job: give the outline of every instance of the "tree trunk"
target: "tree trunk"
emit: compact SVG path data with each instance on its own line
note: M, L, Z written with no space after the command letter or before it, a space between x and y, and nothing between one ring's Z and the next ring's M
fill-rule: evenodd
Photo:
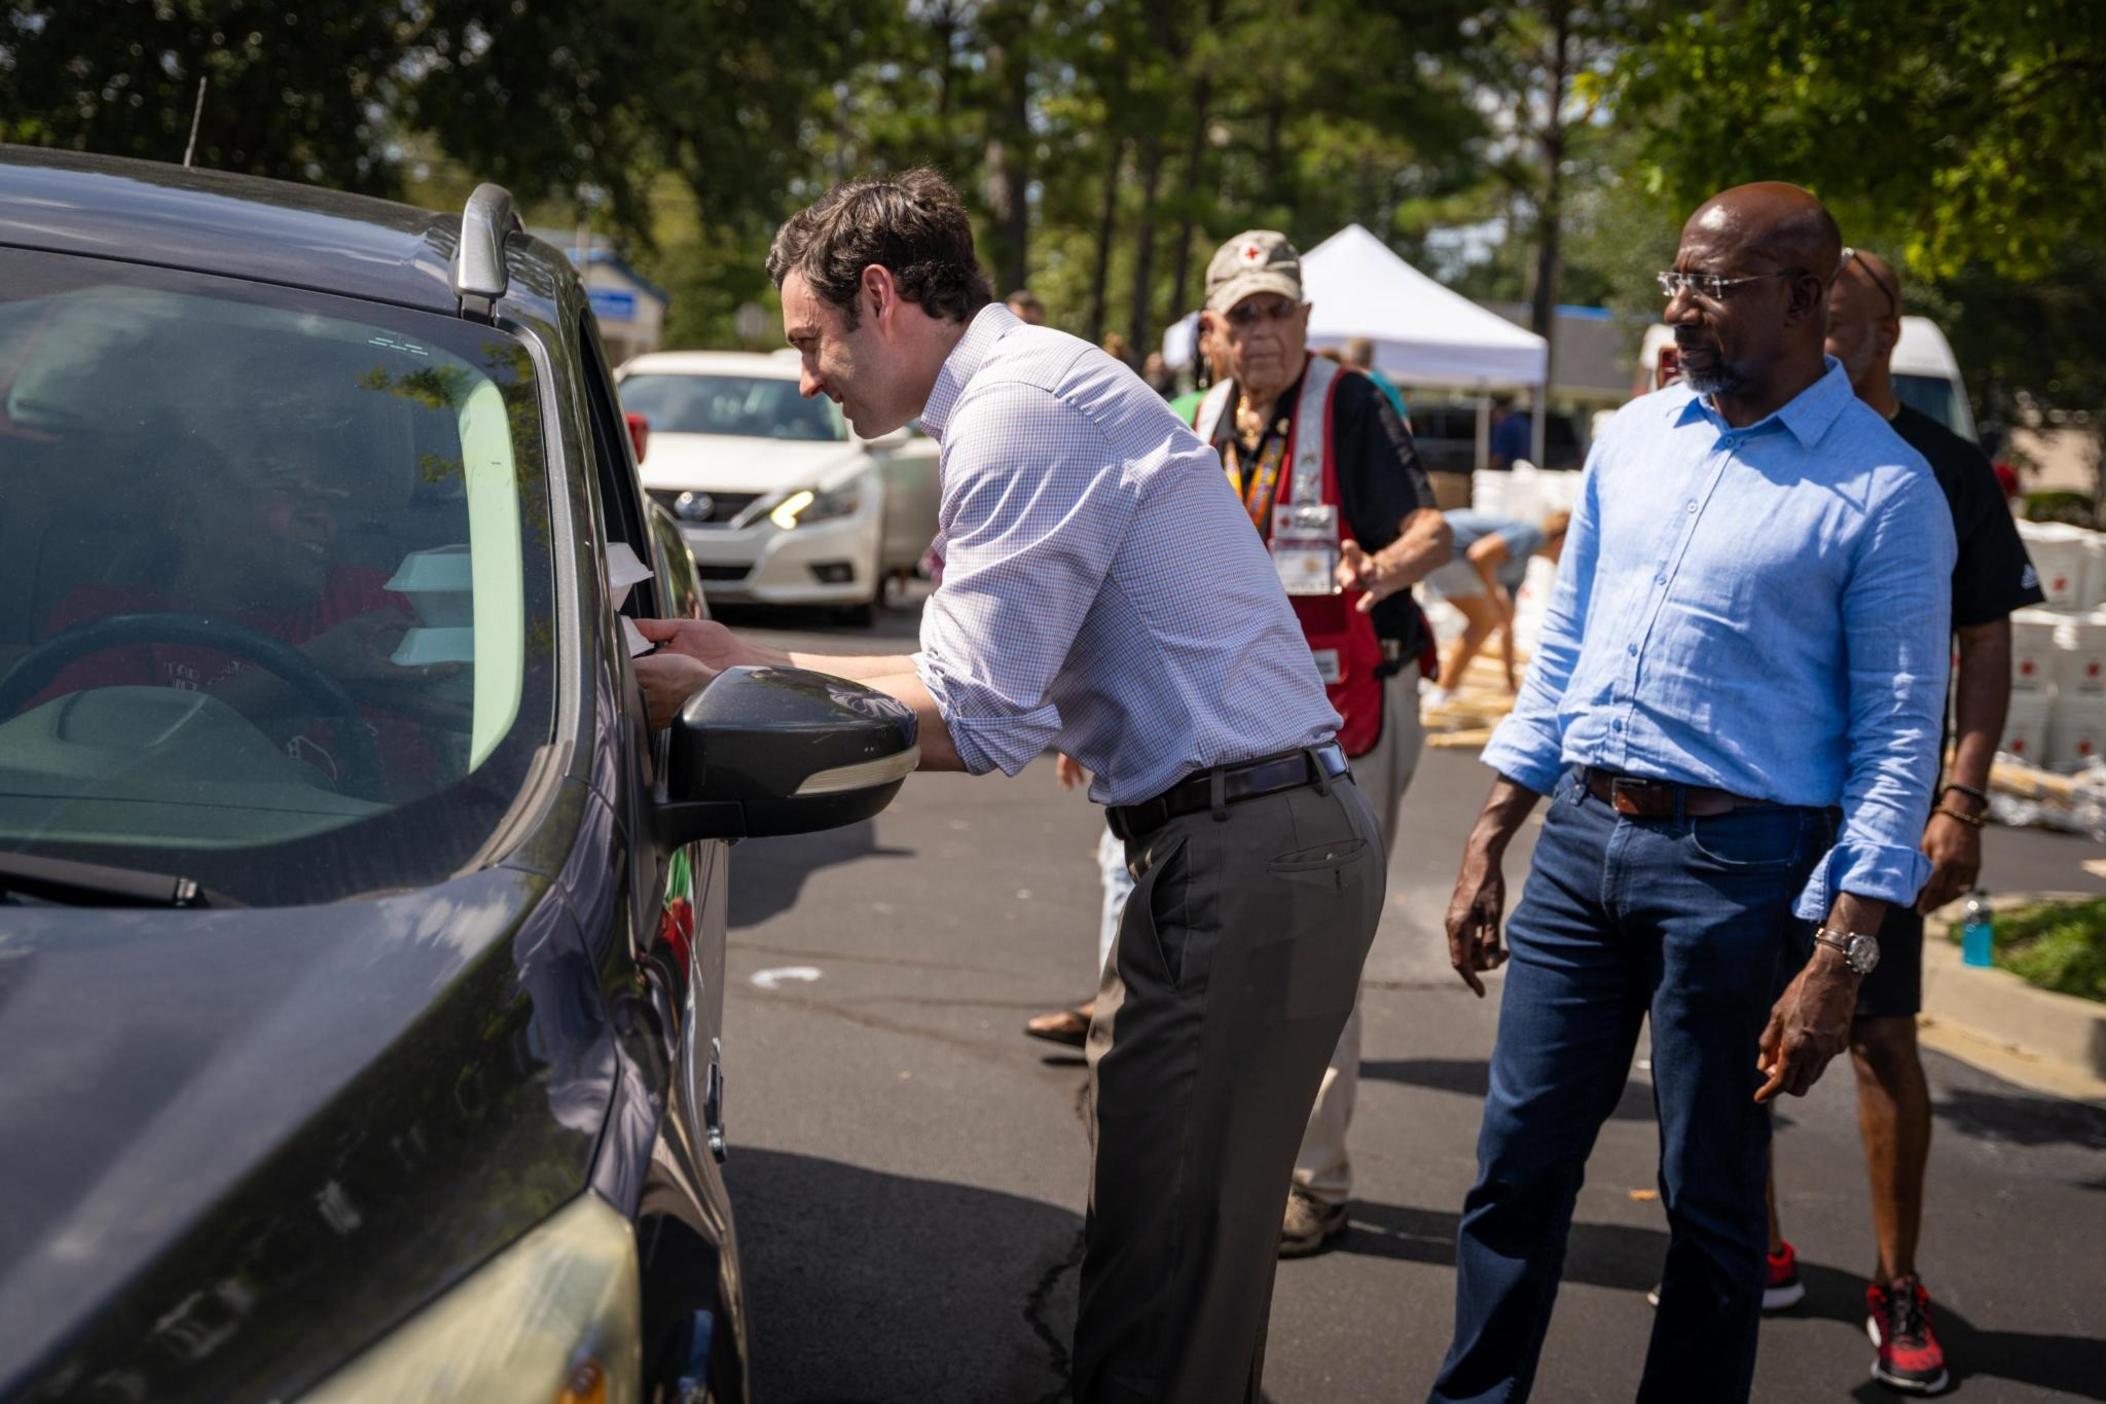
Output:
M1133 356L1143 360L1153 343L1152 299L1154 268L1155 214L1160 177L1163 164L1163 146L1159 126L1152 125L1141 141L1141 206L1135 240L1136 258L1134 270L1129 338Z
M1106 294L1111 253L1115 232L1119 184L1126 139L1114 138L1109 147L1097 237L1089 309L1085 327L1085 337L1094 344L1102 342L1106 315Z
M991 38L985 49L987 68L995 83L996 102L990 116L986 154L987 194L994 227L991 253L999 294L1027 285L1029 222L1028 195L1030 134L1027 114L1029 65L1025 50L1015 37L1001 43Z
M1202 185L1201 172L1206 155L1211 121L1212 74L1203 68L1194 77L1190 102L1192 115L1183 169L1185 188L1182 194L1170 285L1172 301L1167 316L1179 320L1193 308L1196 301L1187 290L1192 266L1192 242L1196 227L1195 208ZM1218 28L1222 15L1222 0L1208 0L1205 23L1209 29Z
M1567 92L1571 55L1571 6L1561 2L1554 5L1552 46L1548 58L1549 87L1541 143L1545 169L1544 193L1538 207L1538 244L1531 314L1531 329L1546 342L1544 381L1533 418L1532 454L1540 467L1545 453L1547 398L1556 374L1554 330L1561 278L1562 163L1567 130L1561 110Z

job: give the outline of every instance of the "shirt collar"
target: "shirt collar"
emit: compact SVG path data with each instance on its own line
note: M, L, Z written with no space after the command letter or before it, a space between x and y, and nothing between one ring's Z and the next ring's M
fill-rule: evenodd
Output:
M1730 430L1748 436L1767 431L1773 425L1781 425L1807 449L1813 449L1855 395L1845 370L1834 356L1824 356L1825 373L1778 410L1742 430ZM1690 392L1677 417L1678 425L1700 415L1724 430L1730 428L1705 396Z
M949 418L966 386L998 341L1010 331L1024 323L1004 305L990 302L975 315L943 363L920 418L923 431L940 442Z

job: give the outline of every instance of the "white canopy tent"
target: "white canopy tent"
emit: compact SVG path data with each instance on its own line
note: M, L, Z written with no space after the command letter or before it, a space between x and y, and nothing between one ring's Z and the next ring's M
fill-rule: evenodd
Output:
M1376 367L1393 380L1415 384L1477 388L1543 385L1548 359L1545 340L1466 299L1414 268L1363 227L1353 223L1302 256L1304 297L1312 306L1308 337L1312 348L1336 347L1357 336L1374 342Z

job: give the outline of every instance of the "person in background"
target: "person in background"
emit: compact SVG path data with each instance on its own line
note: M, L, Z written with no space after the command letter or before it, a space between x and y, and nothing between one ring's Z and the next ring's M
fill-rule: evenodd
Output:
M1115 331L1105 334L1100 348L1115 360L1132 369L1135 363L1130 344L1122 334Z
M1472 1186L1457 1231L1456 1327L1430 1401L1525 1401L1535 1381L1580 1185L1599 1129L1622 1099L1640 1030L1649 1024L1668 1250L1638 1404L1743 1404L1755 1373L1766 1239L1764 1192L1771 1098L1804 1095L1847 1044L1860 979L1876 966L1883 917L1914 902L1934 867L1918 844L1932 802L1948 647L1953 522L1927 462L1854 394L1843 365L1823 353L1829 294L1843 254L1833 217L1804 189L1762 182L1715 195L1685 223L1673 270L1659 275L1685 381L1629 402L1591 450L1539 645L1517 704L1482 754L1496 779L1466 847L1446 919L1451 964L1475 993L1502 962L1503 853L1544 795L1551 798L1507 938L1511 944Z
M1488 444L1488 467L1494 471L1510 471L1516 463L1531 459L1532 429L1530 416L1517 406L1511 394L1502 393L1493 397L1494 412Z
M941 449L943 578L924 605L919 652L855 657L782 653L707 620L638 620L637 630L663 647L634 663L654 728L668 726L697 690L739 665L804 668L864 683L914 712L922 769L1017 775L1051 747L1086 766L1136 879L1090 1033L1088 1100L1092 1158L1070 1379L1077 1404L1258 1404L1276 1260L1276 1209L1289 1190L1298 1133L1346 1019L1382 907L1387 871L1376 817L1334 738L1337 724L1275 569L1221 480L1219 461L1131 371L1072 335L1026 324L990 299L958 193L931 170L840 185L783 224L767 257L806 395L833 398L859 436L878 437L917 417ZM971 902L969 873L933 898ZM1363 566L1353 583L1382 584Z
M1384 844L1389 842L1423 742L1416 693L1416 639L1430 636L1408 588L1449 557L1449 532L1402 421L1367 377L1307 351L1308 304L1303 301L1299 254L1282 233L1254 229L1224 243L1208 265L1202 327L1221 377L1195 411L1194 428L1216 449L1251 526L1268 547L1328 694L1344 720L1339 735L1357 780L1377 807ZM1357 1093L1361 1023L1356 999L1310 1114L1283 1219L1279 1250L1285 1257L1314 1253L1345 1232L1352 1171L1345 1143ZM1397 609L1415 641L1392 647L1383 625L1385 607Z
M1144 358L1141 369L1141 377L1150 387L1167 400L1175 391L1175 378L1161 353L1152 351Z
M1466 630L1450 643L1434 688L1427 695L1427 701L1440 706L1460 685L1468 666L1494 632L1500 633L1506 686L1510 695L1519 692L1513 632L1514 596L1523 583L1530 557L1540 553L1555 564L1562 550L1570 514L1552 512L1540 527L1526 522L1502 519L1467 508L1446 512L1458 558L1433 571L1426 585L1464 615Z
M1410 414L1402 392L1375 364L1375 348L1372 339L1367 337L1353 337L1341 349L1339 357L1342 363L1357 369L1370 378L1389 402L1408 431L1412 428Z
M1915 904L1891 907L1879 931L1881 961L1859 986L1849 1037L1869 1179L1877 1259L1866 1293L1867 1331L1876 1345L1875 1375L1891 1388L1930 1394L1946 1387L1948 1371L1916 1260L1933 1111L1917 1041L1917 1016L1921 1010L1924 916L1974 888L1979 871L1991 765L2001 737L2010 693L2012 612L2045 599L1985 452L1897 398L1889 364L1900 334L1901 284L1893 265L1873 253L1849 250L1828 297L1827 353L1841 363L1858 397L1928 462L1937 479L1957 540L1957 555L1949 578L1951 623L1957 659L1952 676L1953 754L1920 843L1932 872ZM1782 1236L1772 1181L1765 1306L1778 1309L1802 1298L1792 1246Z
M1005 306L1022 321L1029 325L1043 325L1046 321L1046 314L1041 300L1028 289L1019 289L1010 293L1005 300Z

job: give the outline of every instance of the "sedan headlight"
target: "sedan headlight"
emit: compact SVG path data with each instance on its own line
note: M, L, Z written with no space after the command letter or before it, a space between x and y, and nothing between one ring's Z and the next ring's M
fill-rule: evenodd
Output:
M856 478L838 488L822 491L807 489L789 495L769 513L770 520L781 529L790 530L799 525L840 518L853 514L861 505L864 479Z
M369 1401L523 1401L530 1404L637 1404L641 1386L640 1274L633 1230L623 1215L587 1191L302 1398L299 1404L365 1404Z

